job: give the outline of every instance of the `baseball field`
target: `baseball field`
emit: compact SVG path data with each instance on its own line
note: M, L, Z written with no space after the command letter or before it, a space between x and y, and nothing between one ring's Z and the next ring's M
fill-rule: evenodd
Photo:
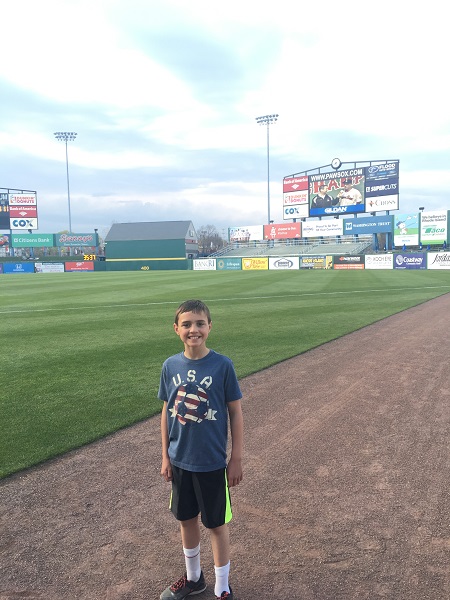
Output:
M450 285L448 273L428 271L378 271L338 272L317 270L304 272L276 271L252 272L152 272L38 274L2 277L0 291L0 329L3 345L0 410L0 478L39 463L153 415L161 407L156 397L161 364L166 357L181 350L179 341L172 330L173 314L178 304L188 298L201 298L210 305L213 319L212 347L232 357L240 378L256 372L389 316L448 292Z

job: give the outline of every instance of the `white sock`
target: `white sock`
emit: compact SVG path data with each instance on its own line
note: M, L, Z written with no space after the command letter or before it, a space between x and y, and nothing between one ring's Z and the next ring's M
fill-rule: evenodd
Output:
M214 566L215 574L216 578L215 589L215 595L220 598L221 594L224 592L230 592L228 580L230 568L230 561L225 565L220 567Z
M196 548L188 549L183 547L183 551L185 556L187 579L190 581L197 582L199 579L201 574L200 559L200 543Z

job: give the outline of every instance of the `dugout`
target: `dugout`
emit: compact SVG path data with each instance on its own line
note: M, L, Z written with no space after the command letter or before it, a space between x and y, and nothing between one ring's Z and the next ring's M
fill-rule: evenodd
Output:
M194 227L191 221L164 221L157 222L117 223L113 224L105 239L106 270L160 270L187 269L191 268L192 260L198 257L198 238Z

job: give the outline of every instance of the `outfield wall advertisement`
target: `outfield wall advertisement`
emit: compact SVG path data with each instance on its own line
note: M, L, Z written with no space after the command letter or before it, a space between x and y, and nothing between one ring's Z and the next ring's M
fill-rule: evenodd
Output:
M202 259L195 259L193 262L193 269L196 270L216 270L216 259L209 258L206 258Z
M440 252L436 253L430 252L427 256L427 269L450 269L450 252Z
M241 258L221 258L216 260L216 266L217 270L242 270L242 265Z
M345 270L363 269L365 268L364 255L343 255L341 256L335 256L333 262L333 268L336 270L340 270L347 269Z
M394 255L394 269L409 269L427 269L427 257L425 253L410 253L404 254L400 253Z
M444 240L447 244L448 238L448 211L425 211L421 213L420 226L420 240L423 245L434 245L443 244Z
M374 165L356 167L347 169L337 170L330 170L313 174L301 173L285 177L283 181L283 220L312 217L356 214L360 213L399 210L399 161L395 160Z
M376 233L391 233L393 225L393 216L389 215L382 216L377 216L363 217L344 219L343 234L346 235L364 235Z
M274 270L272 269L279 270L298 270L300 263L300 259L297 255L297 257L290 257L282 258L284 257L277 258L273 257L269 257L269 269Z
M387 254L365 255L365 269L387 269L391 270L393 267L393 254Z
M407 246L419 246L419 216L416 212L412 214L400 214L395 216L394 239L394 246L400 247Z
M343 226L344 220L340 219L327 219L329 220L306 221L302 223L302 237L322 237L338 236L343 234Z

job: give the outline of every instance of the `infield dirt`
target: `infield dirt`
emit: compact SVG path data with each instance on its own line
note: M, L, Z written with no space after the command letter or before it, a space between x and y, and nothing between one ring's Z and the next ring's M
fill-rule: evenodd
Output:
M450 596L450 298L449 293L241 380L246 434L244 482L232 491L234 518L231 524L232 554L231 582L237 600L377 600L447 600ZM184 569L177 524L168 510L169 486L161 480L159 417L155 417L86 447L0 482L0 600L157 600L162 589L180 576ZM209 589L196 599L214 599L212 558L207 534L202 535L202 562Z

